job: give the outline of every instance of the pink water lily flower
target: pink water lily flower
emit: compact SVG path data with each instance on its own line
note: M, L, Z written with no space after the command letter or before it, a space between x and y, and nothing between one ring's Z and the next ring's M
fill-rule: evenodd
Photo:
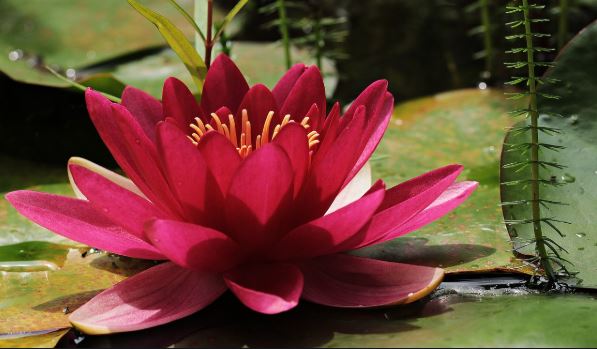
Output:
M298 64L289 70L271 91L260 83L250 88L235 64L227 57L221 54L208 71L200 105L182 82L170 77L165 83L162 103L136 88L126 87L120 104L112 103L93 90L86 91L87 106L94 125L128 179L79 157L69 160L68 171L78 199L29 191L14 191L6 197L20 213L42 226L68 238L112 253L137 258L164 261L98 294L70 315L70 321L85 333L96 334L138 330L170 322L198 311L229 290L250 309L267 314L281 313L297 306L299 299L334 307L375 307L412 302L430 293L442 280L443 269L374 260L351 255L344 252L394 239L436 220L463 202L475 190L476 182L454 182L463 168L458 165L444 166L386 190L383 181L372 183L367 162L387 127L394 103L385 81L377 81L366 88L342 115L338 103L327 112L323 81L319 69Z

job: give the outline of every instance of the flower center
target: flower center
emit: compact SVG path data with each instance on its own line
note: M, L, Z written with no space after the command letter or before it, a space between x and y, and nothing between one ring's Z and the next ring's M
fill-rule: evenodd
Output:
M194 123L189 125L194 132L188 138L196 145L205 134L210 131L215 131L226 137L236 148L239 153L243 158L249 155L251 152L272 141L286 125L297 122L291 118L290 114L285 115L281 122L272 127L272 123L274 112L270 111L267 115L263 128L260 133L255 137L255 141L253 144L252 129L247 110L243 109L241 115L240 135L238 134L236 123L232 114L228 115L228 122L223 122L217 114L211 113L212 121L209 123L204 123L200 118L196 117ZM318 142L319 133L314 130L308 133L308 144L311 155L315 146ZM300 125L306 129L310 129L309 117L305 117L300 121ZM274 130L273 131L270 139L270 130Z

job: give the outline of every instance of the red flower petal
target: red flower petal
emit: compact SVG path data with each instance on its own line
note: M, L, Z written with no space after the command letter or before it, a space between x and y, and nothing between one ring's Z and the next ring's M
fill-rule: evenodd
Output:
M198 311L210 304L222 294L227 289L220 276L212 274L193 271L181 268L172 263L164 263L151 268L123 281L111 288L107 289L79 308L69 316L69 320L79 329L88 334L105 334L138 330L161 325L182 318Z
M155 141L155 125L164 119L162 105L158 100L145 92L131 86L127 86L124 90L122 96L122 105L127 108L137 121L148 137L153 141Z
M102 176L83 167L75 165L70 165L69 169L77 186L94 208L115 223L141 239L145 239L143 230L145 221L156 218L167 218L167 215L145 199L103 177Z
M325 154L315 153L309 175L306 180L304 186L302 206L303 211L301 216L307 221L324 214L327 210L341 189L346 177L353 167L358 155L354 152L358 149L365 122L365 108L361 106L354 118L338 137L337 141L333 143Z
M280 233L280 227L284 223L292 197L294 179L291 164L285 152L278 145L270 143L252 153L242 162L233 179L227 194L225 209L226 220L232 237L242 246L250 249L260 247Z
M273 143L279 145L286 153L292 165L294 176L294 196L296 196L301 188L309 165L309 152L307 132L302 126L297 123L290 123L283 127L274 140Z
M273 89L272 92L276 100L278 106L282 106L287 98L290 92L296 83L300 76L304 73L307 68L304 64L300 63L291 67L278 82Z
M236 111L249 87L244 77L233 61L224 54L220 54L215 60L208 71L205 81L201 102L201 108L207 114L214 112L223 106L228 107L231 111Z
M349 241L342 245L342 251L355 249L361 247L377 242L380 238L392 232L427 207L434 201L452 184L463 169L462 165L450 165L429 172L397 185L387 191L384 201L381 205L369 224L364 230Z
M228 191L231 182L241 162L241 157L236 149L226 137L216 132L207 132L201 139L198 145L198 149L206 162L208 168L213 175L219 187L221 192L225 195Z
M286 311L295 307L298 303L303 287L303 276L300 270L296 266L287 264L268 264L266 265L254 265L241 267L225 274L224 277L226 283L230 289L247 307L258 312L268 314L274 314Z
M453 184L447 189L429 206L402 225L373 243L379 243L393 239L416 230L440 218L457 207L469 197L474 191L479 184L476 182L465 181Z
M375 113L384 100L384 97L387 91L388 82L385 80L378 80L369 85L366 89L362 91L359 95L350 105L342 118L342 122L345 124L352 120L357 110L361 106L365 106L369 114Z
M163 169L168 180L169 186L175 193L184 210L186 221L202 224L207 224L216 218L215 213L219 212L223 197L212 174L209 170L201 153L191 142L182 131L170 123L166 122L158 125L158 149Z
M436 288L442 280L444 274L442 269L405 264L381 261L340 254L318 258L301 266L305 280L303 298L312 302L329 306L354 308L359 307L374 307L410 303L424 297Z
M114 253L134 258L151 259L164 259L161 253L151 245L126 231L112 222L94 209L89 202L81 200L49 194L29 191L15 191L6 195L6 199L13 205L18 212L32 221L58 234L78 242Z
M282 121L282 118L279 113L274 97L270 91L265 85L257 84L250 89L244 97L239 107L238 108L235 121L238 126L237 128L241 130L241 122L242 118L241 114L243 109L247 110L248 116L251 123L252 135L252 144L255 144L255 140L257 135L261 134L267 116L270 111L274 111L274 114L270 128L269 136L270 140L273 132L274 126Z
M289 93L284 103L280 109L282 115L290 114L294 120L300 120L306 116L313 103L319 108L320 114L312 117L310 122L311 126L314 130L319 130L321 124L323 126L323 120L326 114L326 99L324 83L319 69L315 66L311 66L300 76Z
M121 136L133 164L134 164L134 171L129 175L133 181L147 196L153 203L157 205L165 212L170 212L175 215L182 215L182 209L171 191L159 165L157 152L155 144L149 140L127 109L117 104L112 104L113 116L118 126L121 130Z
M277 260L294 260L310 258L330 253L335 248L358 232L371 218L384 198L385 186L381 179L371 188L370 192L358 200L330 214L326 215L293 229L271 248L270 257Z
M165 255L173 262L183 267L200 271L217 272L228 270L236 265L242 258L240 246L223 233L206 227L177 221L165 220L157 220L147 223L146 234L149 240Z
M163 106L163 112L164 118L169 117L174 119L179 127L183 130L188 129L194 118L199 117L205 120L202 112L193 94L184 83L174 77L170 77L165 81L162 94Z

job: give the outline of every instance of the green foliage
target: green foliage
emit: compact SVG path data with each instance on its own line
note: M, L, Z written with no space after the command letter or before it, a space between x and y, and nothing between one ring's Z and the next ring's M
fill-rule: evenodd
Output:
M537 257L531 257L530 262L539 262L550 282L556 282L558 275L553 266L559 267L561 272L569 274L565 265L566 261L560 254L565 250L554 240L544 236L543 228L547 227L563 235L557 226L558 223L569 223L542 214L542 210L549 210L550 206L562 203L545 199L541 194L540 189L542 185L560 185L542 177L541 171L548 169L563 169L564 166L555 162L542 160L539 152L559 151L563 146L538 141L540 132L548 134L559 133L558 129L539 126L539 112L538 97L557 99L556 95L540 92L536 88L542 84L556 82L548 78L543 79L536 76L536 67L552 67L552 63L535 61L536 53L553 51L547 48L535 47L534 38L548 37L549 34L533 32L532 24L549 21L545 19L532 17L532 11L542 10L545 6L534 4L529 4L527 0L523 0L507 7L507 13L517 16L516 20L506 23L512 28L522 28L522 32L505 37L509 40L523 40L524 47L511 49L506 53L526 55L525 60L506 63L507 68L518 69L526 69L526 76L516 76L507 84L524 86L524 92L510 94L510 99L529 99L527 108L514 110L510 115L517 116L523 116L528 119L529 123L513 131L518 134L529 133L528 141L521 143L508 143L504 144L506 152L517 152L521 154L521 160L502 164L502 170L519 172L529 168L530 174L528 178L503 182L502 186L517 186L523 189L530 188L530 197L514 201L502 203L509 206L527 205L532 208L529 216L506 220L507 226L522 225L533 225L534 238L528 242L535 245Z

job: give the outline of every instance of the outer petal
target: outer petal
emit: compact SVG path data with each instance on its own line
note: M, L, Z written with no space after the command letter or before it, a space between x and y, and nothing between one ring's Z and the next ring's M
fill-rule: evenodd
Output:
M326 214L329 214L357 200L365 194L371 187L372 181L371 166L367 162L357 174L342 190L334 200Z
M224 234L216 230L193 224L168 220L156 220L146 224L146 235L152 243L173 262L185 268L201 271L218 272L228 270L235 266L242 258L240 246Z
M182 82L174 77L170 77L165 81L162 94L163 104L163 113L164 117L171 117L182 130L188 129L189 124L193 122L193 118L197 117L204 118L203 113L200 109L195 98L186 85Z
M388 83L386 80L379 80L372 83L364 90L361 93L350 105L344 114L342 121L345 124L351 120L356 113L357 109L361 106L365 106L369 113L374 113L379 107L380 103L382 103L385 95L387 91Z
M262 265L251 265L236 269L224 275L225 281L229 288L246 306L258 312L268 314L274 314L286 311L295 307L298 303L303 287L303 276L300 270L296 266L288 264L266 264Z
M244 247L253 248L259 247L280 233L280 228L285 222L292 196L293 184L293 176L291 164L285 152L278 145L270 143L249 155L241 164L230 186L226 200L225 213L232 237Z
M478 186L477 182L466 181L453 184L445 191L429 206L402 225L396 229L391 231L373 243L379 243L393 239L411 232L420 228L440 218L457 207L469 197Z
M315 66L311 66L300 76L293 87L290 91L284 103L280 109L282 115L290 114L296 120L300 120L306 115L313 104L317 104L321 115L313 116L310 122L311 126L314 130L318 130L323 124L323 120L326 114L326 100L324 83L319 69Z
M88 169L90 171L94 172L116 184L139 196L147 199L138 187L129 179L90 161L79 157L71 157L68 161L68 171L69 181L76 197L80 199L86 199L77 186L70 172L70 165L74 165Z
M226 194L233 178L241 162L241 158L237 150L227 138L217 132L209 132L202 137L197 147L214 177L222 193Z
M356 249L376 242L381 238L395 230L412 218L428 206L440 196L455 180L462 170L462 165L450 165L432 171L402 183L388 190L384 201L368 226L361 232L341 246L341 251Z
M94 208L115 223L141 239L145 239L143 231L144 223L148 220L156 218L165 218L168 216L161 211L147 200L129 191L96 173L75 165L69 165L69 171L72 175L75 182Z
M277 260L297 260L310 258L330 253L336 247L359 231L371 218L384 198L385 187L382 181L378 181L371 189L371 192L360 199L336 211L293 229L271 248L270 257Z
M281 147L286 153L292 165L294 176L294 196L296 196L301 188L308 169L310 160L309 151L307 132L302 126L297 123L291 123L283 127L276 137L273 142Z
M278 82L273 89L272 92L276 100L278 106L282 106L284 103L288 95L300 77L305 71L307 68L304 64L300 63L291 67Z
M387 92L382 103L377 109L370 114L368 124L363 136L360 154L352 170L348 175L345 183L348 183L353 177L369 159L379 144L387 128L392 115L394 104L394 100L392 95Z
M126 108L113 103L112 107L115 120L122 131L121 135L135 170L130 175L133 180L154 204L158 205L162 210L176 214L182 214L182 210L180 206L169 187L164 175L161 169L155 144L148 139Z
M442 280L444 273L442 269L381 261L347 255L337 254L318 258L301 266L305 279L303 298L312 302L329 306L353 308L362 307L374 307L410 303L424 297L434 290Z
M155 98L143 91L128 85L123 91L121 104L127 108L135 118L148 137L153 141L155 141L155 125L164 119L163 115L162 104Z
M187 221L202 224L206 224L216 217L209 214L213 212L219 212L222 201L222 194L217 185L215 179L209 170L201 153L187 138L183 132L171 123L165 122L158 125L158 151L164 172L168 180L169 187L173 189L179 201L182 205Z
M196 312L210 304L222 294L227 289L220 276L212 274L197 272L181 268L171 263L164 263L151 268L121 282L113 287L102 292L71 314L69 318L73 325L87 334L105 334L138 330L156 326L176 320Z
M205 80L203 92L201 100L201 108L206 113L214 112L224 106L233 111L237 110L244 96L249 89L249 87L244 77L233 61L224 54L220 54L214 61L209 69Z
M17 191L6 194L6 199L15 207L18 212L32 221L60 235L81 243L114 253L134 258L151 259L164 259L161 253L151 245L115 225L100 213L93 209L89 202L50 194L27 191Z

